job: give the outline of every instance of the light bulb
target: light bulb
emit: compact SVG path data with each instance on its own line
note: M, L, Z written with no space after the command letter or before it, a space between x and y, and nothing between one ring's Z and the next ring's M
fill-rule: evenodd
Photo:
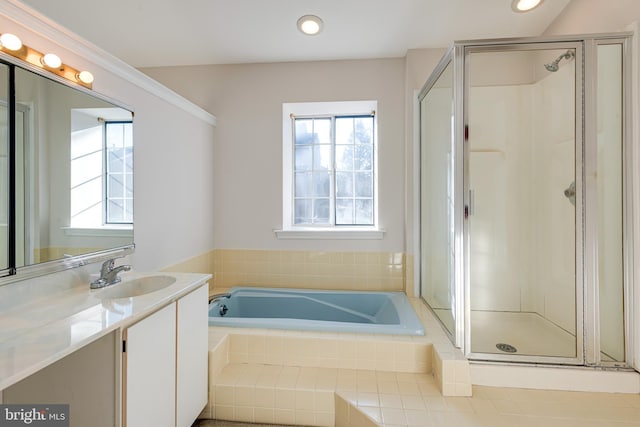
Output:
M53 68L58 68L62 65L62 61L61 60L57 55L50 53L44 55L42 59L42 63L48 67Z
M19 51L22 47L22 43L19 37L18 37L13 34L9 33L5 33L0 36L0 45L8 50L13 51Z
M94 80L94 76L88 71L80 71L76 76L78 80L86 84L91 84Z
M535 8L541 4L544 0L513 0L512 5L512 9L517 12L526 12L531 10Z
M307 35L316 35L322 30L323 22L320 18L314 15L305 15L300 18L297 22L298 27L300 31Z

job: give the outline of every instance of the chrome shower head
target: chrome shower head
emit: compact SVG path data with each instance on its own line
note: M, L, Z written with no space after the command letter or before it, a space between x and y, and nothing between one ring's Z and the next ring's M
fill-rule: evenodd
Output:
M560 61L553 61L553 62L545 64L544 63L544 67L548 70L546 71L554 72L558 71L559 67L558 62Z
M559 62L563 59L569 60L574 58L575 57L575 53L571 50L567 50L566 52L560 55L560 56L550 63L544 64L545 68L550 72L554 72L558 71L559 67Z

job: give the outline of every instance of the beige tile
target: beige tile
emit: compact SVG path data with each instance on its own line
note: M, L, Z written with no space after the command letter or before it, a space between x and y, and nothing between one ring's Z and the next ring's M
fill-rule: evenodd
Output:
M275 423L275 410L272 408L254 408L254 422L258 423L271 424Z
M342 396L341 396L337 393L334 394L334 398L335 412L337 418L339 416L347 418L348 414L348 404Z
M215 388L215 405L234 406L234 387L230 386L218 385Z
M417 383L413 382L399 381L398 384L399 391L401 395L419 395L421 394L420 389Z
M444 397L432 396L422 397L428 412L445 412L449 410L449 408L445 401Z
M394 408L398 409L402 408L402 399L400 395L396 394L380 394L379 397L381 407Z
M295 390L295 408L296 412L301 411L315 411L315 391Z
M487 399L483 399L474 397L470 399L470 404L475 414L490 415L497 415L498 411L491 401Z
M496 399L491 399L491 401L494 406L499 414L517 414L519 415L523 413L518 404L518 403L510 400Z
M235 420L235 408L232 406L221 405L217 405L216 404L215 409L216 418L222 420L228 420L232 421Z
M295 411L292 409L288 410L284 409L274 409L274 422L278 424L289 425L295 425Z
M234 406L253 407L255 406L255 387L235 387L234 398Z
M439 389L435 381L430 381L432 382L424 383L419 383L418 386L420 393L423 397L428 396L441 396Z
M379 407L380 405L379 397L378 393L370 392L372 393L366 392L357 392L357 406L360 407L366 406L373 407Z
M444 399L446 404L449 408L450 411L455 412L474 412L473 408L471 404L471 399L464 397L445 397Z
M294 410L296 405L295 394L294 390L286 390L276 389L275 394L275 408L277 409Z
M331 412L314 412L314 418L315 422L314 425L320 427L335 427L335 415Z
M401 398L402 402L402 406L404 409L417 410L426 410L426 405L423 399L420 395L402 395Z
M405 413L402 409L388 408L381 408L382 418L384 424L387 425L389 424L394 425L407 425L407 421L406 418Z
M428 427L432 426L430 414L426 410L406 410L405 414L408 426L423 427Z
M255 393L254 397L255 407L258 408L275 408L275 390L272 388L268 388L256 387L254 393Z
M236 406L235 409L235 414L234 419L235 421L252 423L255 421L254 414L254 407L240 407Z
M331 413L335 412L335 394L333 391L329 392L325 392L315 391L315 411L318 412L331 412Z
M358 379L357 384L357 390L360 394L360 392L367 393L372 393L377 392L377 383L375 379Z
M367 417L373 421L377 423L382 423L382 418L381 409L377 407L365 406L363 407L359 407L358 410L360 411Z
M380 393L391 394L399 394L399 390L398 383L395 381L378 381L378 390Z
M295 413L295 423L296 425L305 426L310 426L314 424L315 420L315 415L313 411L308 411L296 410Z

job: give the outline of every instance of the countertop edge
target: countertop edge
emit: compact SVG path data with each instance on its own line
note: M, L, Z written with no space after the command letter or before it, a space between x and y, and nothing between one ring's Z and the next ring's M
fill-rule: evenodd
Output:
M182 278L176 285L180 284L184 285L166 292L162 291L125 300L134 299L140 302L142 307L118 320L103 326L98 330L66 345L41 355L34 361L17 361L17 367L7 367L8 364L15 365L17 360L8 360L3 353L7 352L6 343L0 343L0 392L18 382L118 329L125 328L147 317L162 308L174 302L202 286L206 285L211 278L211 274L190 273L154 272L147 275L171 275ZM38 346L38 336L55 335L55 331L68 330L75 323L83 322L97 316L103 316L103 308L99 305L95 305L77 313L72 313L57 320L40 327L35 328L11 340L15 346L8 349L10 354L12 349L17 349L16 341L21 339L25 341L25 346L19 350L25 351L29 354L29 346ZM132 274L133 277L145 275L137 272Z

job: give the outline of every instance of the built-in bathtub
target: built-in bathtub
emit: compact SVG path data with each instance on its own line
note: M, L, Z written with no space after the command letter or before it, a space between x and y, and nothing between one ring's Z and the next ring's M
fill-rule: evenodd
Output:
M303 330L383 334L410 335L424 335L424 330L405 294L401 292L374 292L265 288L235 287L227 294L214 297L209 305L209 326L215 326Z

